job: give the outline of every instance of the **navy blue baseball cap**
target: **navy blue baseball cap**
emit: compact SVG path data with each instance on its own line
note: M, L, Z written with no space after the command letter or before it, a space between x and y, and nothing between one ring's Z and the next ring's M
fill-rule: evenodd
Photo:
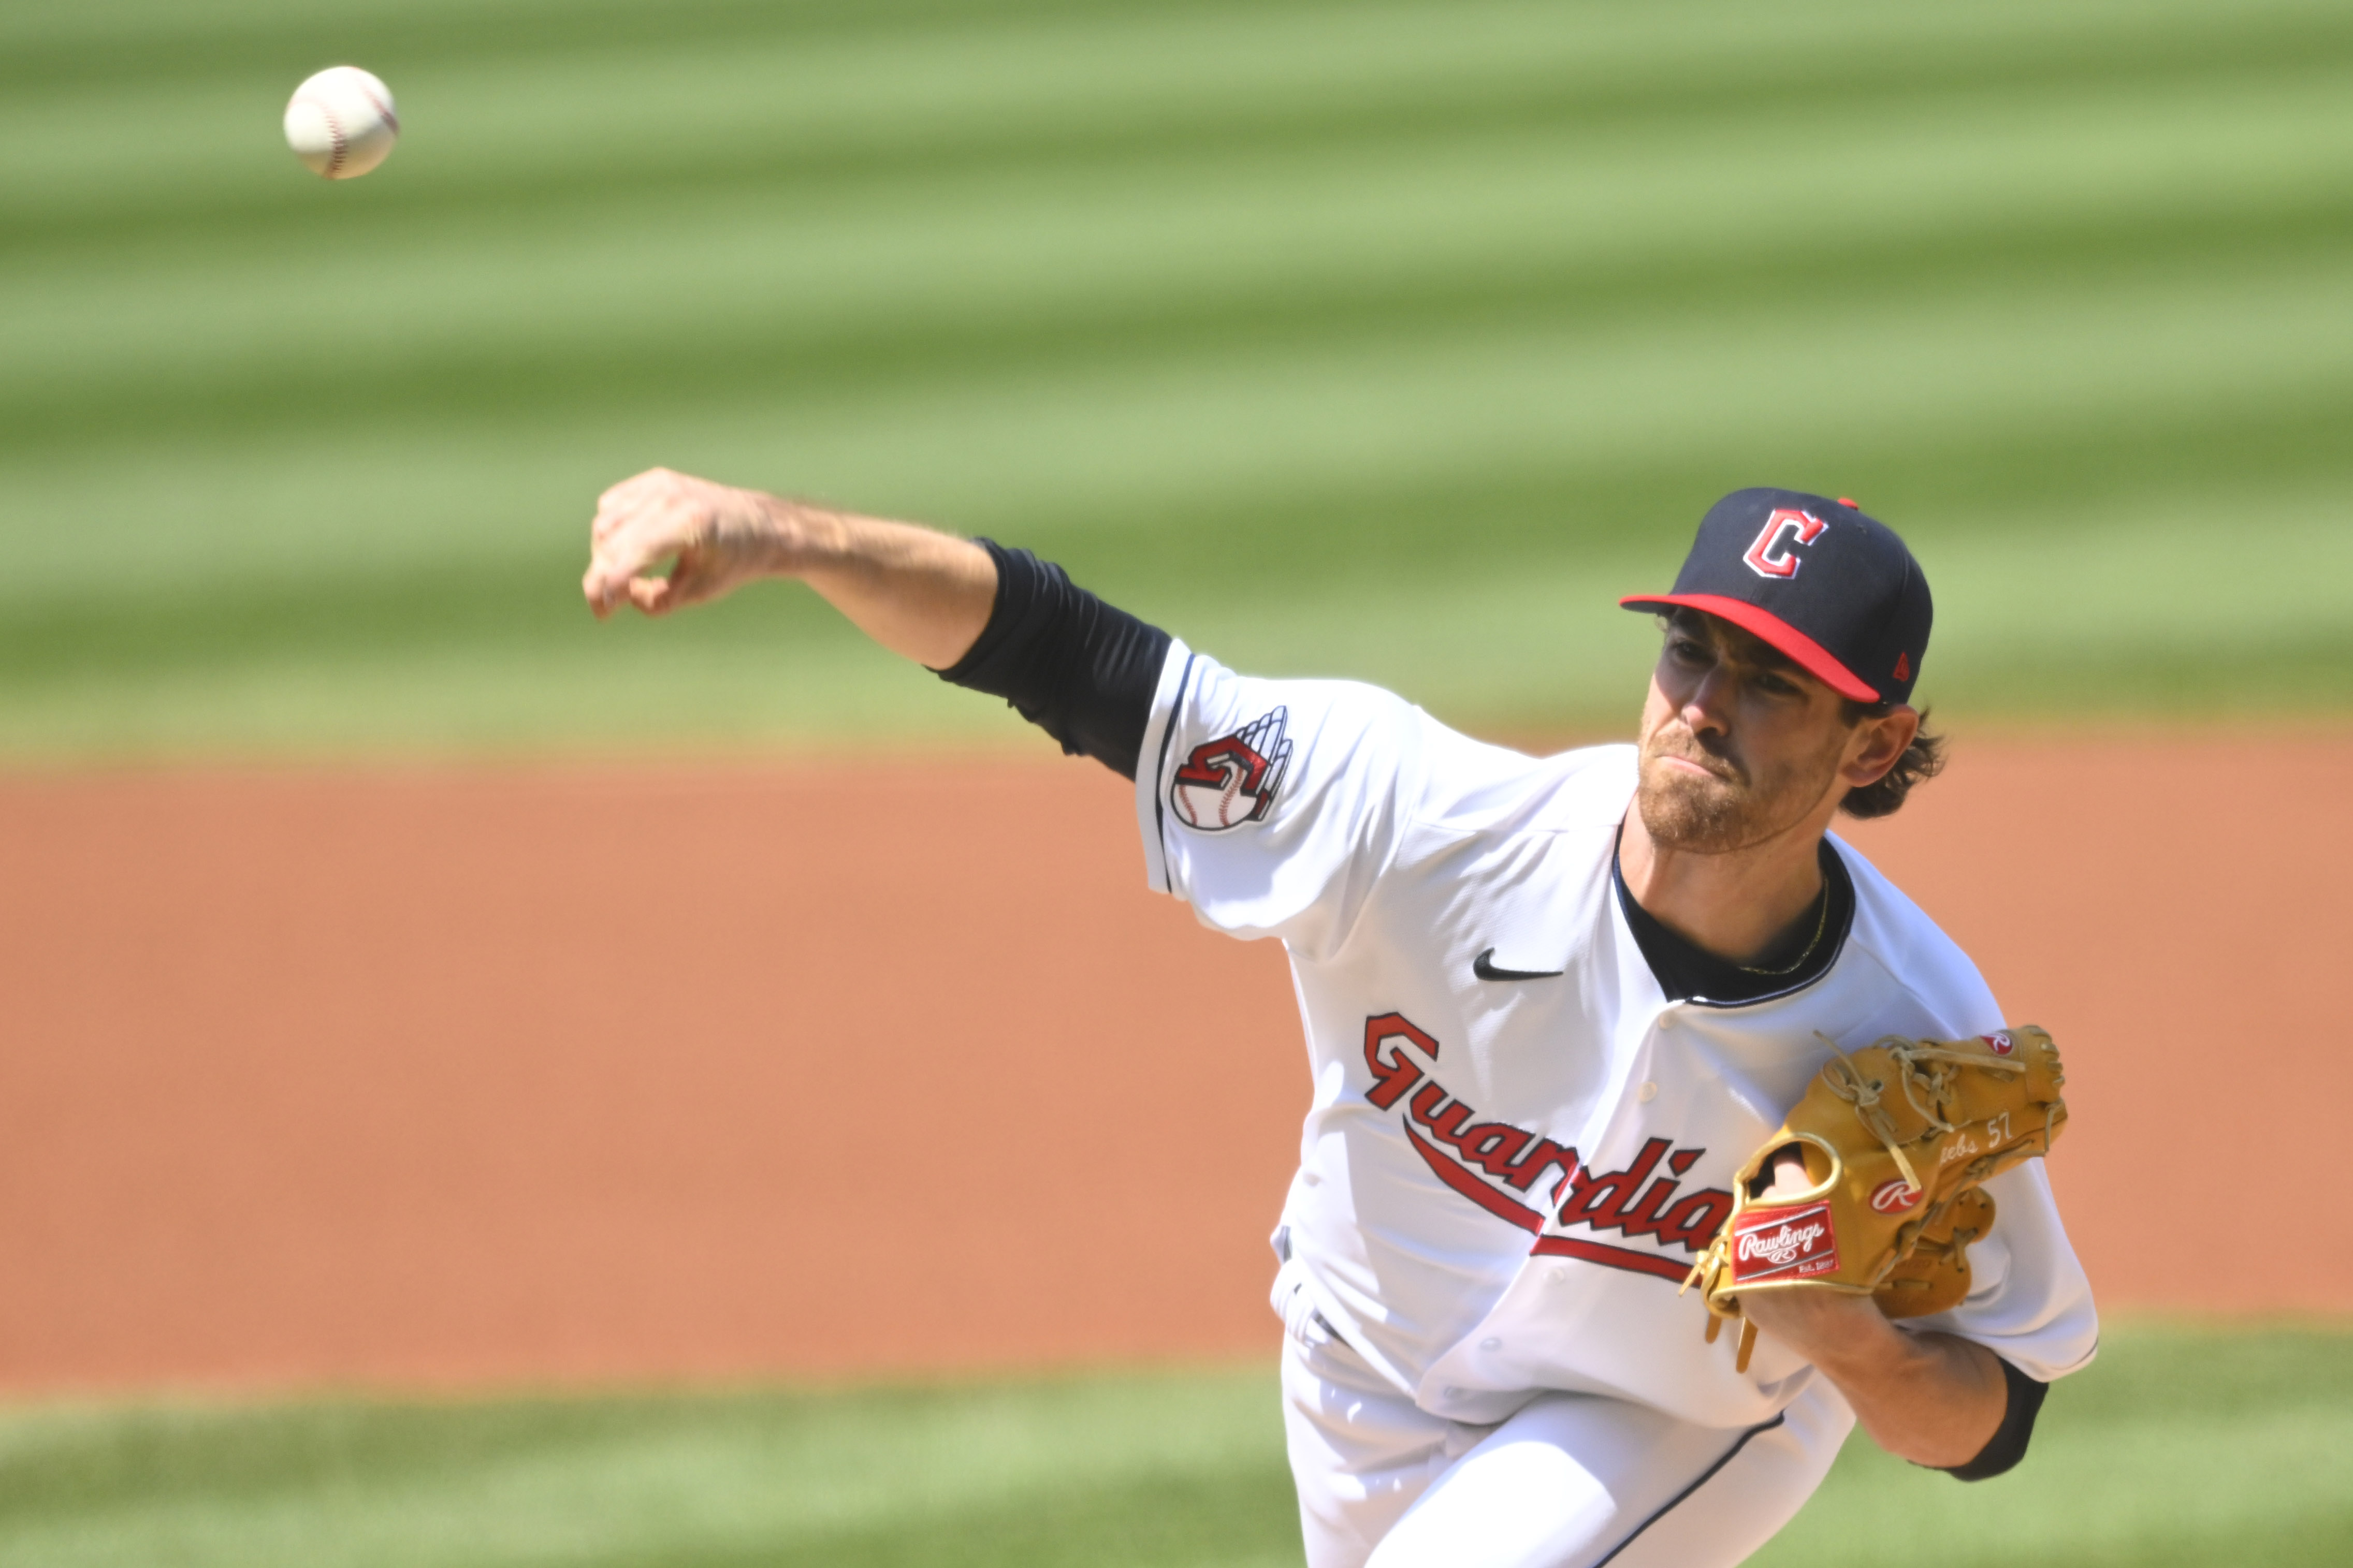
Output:
M1716 616L1757 636L1845 697L1870 704L1908 701L1925 655L1933 616L1930 590L1916 561L1900 537L1850 501L1778 489L1755 487L1727 495L1708 510L1671 593L1660 595L1629 595L1619 602L1630 609L1660 612L1682 606Z

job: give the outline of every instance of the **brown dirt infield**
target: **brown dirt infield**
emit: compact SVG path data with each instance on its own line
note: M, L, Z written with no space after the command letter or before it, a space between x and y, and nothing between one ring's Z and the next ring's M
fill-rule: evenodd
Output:
M891 1372L1232 1353L1270 1347L1266 1248L1307 1089L1281 952L1202 932L1181 906L1145 894L1125 786L1092 765L1043 760L353 774L194 773L0 781L0 1390L346 1382L443 1384ZM2255 797L2339 801L2353 784L2353 745L2226 738L1973 745L1896 820L1854 837L1974 953L2015 1016L2051 1026L2069 1052L2073 1126L2052 1163L2078 1243L2106 1304L2236 1310L2336 1308L2353 1283L2322 1159L2338 1099L2323 1059L2326 979L2353 932L2353 825L2307 809L2286 836L2259 820Z

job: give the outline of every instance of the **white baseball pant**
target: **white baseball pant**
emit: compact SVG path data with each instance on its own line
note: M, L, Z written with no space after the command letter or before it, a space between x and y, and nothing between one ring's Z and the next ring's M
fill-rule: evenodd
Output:
M1546 1393L1497 1426L1468 1426L1425 1413L1334 1333L1299 1291L1289 1293L1282 1379L1287 1438L1310 1568L1711 1568L1743 1561L1788 1521L1820 1483L1854 1421L1851 1410L1826 1380L1818 1379L1774 1422L1746 1430L1695 1426L1631 1403L1588 1394Z

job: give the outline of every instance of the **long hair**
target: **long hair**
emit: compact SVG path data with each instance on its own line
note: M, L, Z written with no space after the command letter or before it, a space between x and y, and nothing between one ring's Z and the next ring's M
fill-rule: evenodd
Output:
M1883 777L1872 784L1849 790L1838 809L1857 818L1871 819L1890 816L1900 808L1914 787L1940 773L1946 764L1946 737L1928 729L1929 710L1923 708L1919 731L1896 763ZM1867 718L1883 717L1893 710L1893 704L1871 704L1846 700L1842 715L1850 727Z

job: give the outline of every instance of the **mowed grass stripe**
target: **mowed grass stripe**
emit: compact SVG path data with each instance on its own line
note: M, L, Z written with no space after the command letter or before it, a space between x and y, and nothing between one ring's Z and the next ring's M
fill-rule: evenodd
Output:
M1569 138L1645 140L1713 123L1730 138L1820 116L1899 116L1937 106L1965 129L1984 100L2095 101L2126 87L2153 100L2263 85L2275 89L2341 71L2353 47L2353 23L2271 31L2257 17L2070 39L1952 39L1844 24L1830 33L1727 15L1633 36L1651 49L1613 48L1571 19L1518 10L1440 22L1419 11L1311 16L1268 37L1268 18L1233 19L1181 39L1031 37L1003 29L920 40L888 32L848 55L794 37L707 42L689 37L621 52L565 52L546 37L530 70L439 51L414 64L372 57L400 81L413 153L364 197L340 198L396 222L425 213L610 210L617 193L788 191L800 201L912 179L986 179L1007 169L1076 178L1180 149L1198 156L1398 151L1471 134L1506 136L1539 129ZM230 78L176 73L174 83L19 94L0 108L0 232L16 250L66 252L219 227L264 237L313 226L320 203L258 133L283 96L286 70ZM1784 80L1836 83L1832 91L1784 93L1757 85ZM1664 38L1706 47L1662 50Z
M1735 320L1826 300L1933 301L1953 288L2058 291L2167 268L2337 265L2353 228L2353 119L2343 112L2351 69L2305 92L2212 93L2190 101L2073 103L2023 116L1993 103L1959 126L1943 112L1778 125L1731 147L1714 131L1584 152L1547 136L1457 139L1408 155L1166 162L1076 184L1012 174L976 187L939 182L801 206L787 189L725 201L651 195L629 225L582 213L552 228L535 216L427 227L375 222L297 242L183 243L165 269L144 250L69 266L18 259L0 280L0 296L19 317L1 439L27 446L301 420L373 424L407 411L622 403L685 388L799 382L828 391L1082 357L1117 363L1242 345L1449 331L1486 321L1633 323L1703 311ZM1847 205L1872 215L1830 245L1797 244L1788 216Z
M385 1400L36 1411L0 1417L0 1563L75 1568L130 1563L250 1568L543 1564L1032 1564L1296 1563L1299 1549L1271 1371L1253 1368L943 1387L417 1404ZM2000 1480L1966 1487L1851 1440L1826 1486L1757 1562L1880 1568L1890 1539L1927 1539L1952 1567L2337 1563L2353 1546L2353 1342L2342 1329L2189 1330L2132 1323L2110 1327L2099 1363L2053 1388L2026 1466Z
M752 8L429 5L336 33L332 50L391 76L411 121L398 158L360 184L325 188L292 166L273 128L304 26L270 0L203 12L11 13L0 34L70 68L0 98L0 748L16 755L602 744L613 728L726 742L996 731L786 594L643 635L588 625L573 602L585 516L604 484L658 461L995 534L1063 557L1084 580L1243 664L1392 680L1465 722L1583 727L1618 707L1552 681L1556 667L1625 672L1620 632L1572 629L1580 595L1665 575L1712 496L1761 479L1855 494L1915 536L1938 581L2020 602L1985 539L2031 536L2094 600L2063 641L2111 708L2206 713L2237 691L2345 690L2344 605L2307 597L2306 626L2236 636L2202 663L2141 630L2253 603L2343 517L2343 422L2353 410L2353 14L2320 5L1997 6L1929 15L1830 4L1631 14L1609 6L1293 6ZM1964 713L2045 709L2049 637L1978 637L1951 595L1930 679ZM2175 556L2102 575L2084 563L2141 514ZM2233 518L2233 549L2210 564L2190 523L2204 510ZM774 678L781 663L827 672L822 699Z
M1361 116L1384 101L1409 119L1429 107L1460 112L1480 100L1514 105L1535 93L1597 113L1738 96L1797 79L1866 98L1999 75L2031 87L2179 70L2276 69L2342 45L2348 30L2341 10L2314 0L2231 6L1995 4L1913 16L1860 4L1683 5L1666 21L1603 4L1475 0L1438 12L1419 4L999 4L979 13L965 5L895 2L851 6L724 5L416 5L361 18L285 17L250 1L203 10L97 4L14 7L0 24L0 75L15 110L108 105L126 114L71 154L93 162L125 151L140 117L210 103L207 94L259 82L324 49L471 86L475 70L504 88L459 112L520 132L508 147L567 160L582 132L592 145L689 72L706 89L670 117L682 146L716 128L781 133L802 153L930 142L950 128L1025 138L1055 129L1150 132L1238 122L1261 130ZM9 149L0 171L61 167ZM212 142L164 154L178 159L236 145L217 128ZM75 18L100 19L97 30L59 26Z
M1998 279L1924 300L1903 295L1618 322L1515 318L1451 329L1208 344L1145 366L1116 355L966 367L896 385L758 375L707 385L680 380L646 388L648 407L451 398L360 437L258 420L241 444L230 431L157 474L183 495L173 506L129 507L121 479L86 499L74 531L49 531L47 507L27 507L10 545L36 589L117 575L116 557L154 548L147 574L245 574L252 564L219 549L224 538L265 542L257 527L378 533L387 552L408 541L421 562L460 549L496 557L503 532L575 541L586 503L638 453L976 527L1025 527L1039 515L1095 517L1105 529L1191 506L1257 533L1301 531L1329 545L1335 519L1264 517L1257 495L1346 485L1424 490L1489 471L1579 466L1579 458L1705 467L1718 451L1778 455L1774 471L1838 487L1851 451L1970 435L1988 452L2061 428L2094 442L2106 428L2226 417L2241 405L2342 398L2353 279L2327 258L2294 269L2269 258L2234 270L2215 264L2043 285L2029 294ZM438 524L404 503L437 482L427 452L457 452L512 510ZM191 525L192 514L249 493L298 451L313 474L315 515L258 504L227 533ZM566 490L517 489L535 450L558 452L574 475ZM43 464L68 480L42 500L70 513L84 468ZM1579 531L1569 505L1554 510L1561 550L1614 520ZM38 496L40 468L26 466L17 495ZM1669 536L1688 528L1681 507L1655 525ZM402 446L418 454L418 474L399 475ZM334 483L338 471L390 486Z
M76 425L146 429L171 407L240 411L238 381L281 383L312 417L343 405L370 423L385 411L368 395L320 398L325 378L302 376L322 339L401 382L403 360L446 393L521 361L541 365L544 390L614 384L609 372L643 354L655 378L715 342L831 374L864 360L902 374L923 373L920 345L944 335L951 370L962 334L981 363L1028 342L1050 356L1071 328L1082 341L1138 328L1148 357L1155 329L1198 342L1261 331L1310 298L1355 301L1355 310L1303 311L1297 331L1337 331L1464 295L1494 310L1576 310L1585 283L1599 283L1590 314L1616 321L1636 308L1625 275L1666 268L1679 282L1654 303L1673 310L1704 296L1772 307L1776 268L1751 273L1761 218L1821 195L1870 198L1872 221L1815 287L1842 293L1873 272L1931 293L1957 268L2112 263L2118 248L2177 254L2343 239L2343 168L2353 157L2337 80L2299 95L2272 85L2204 104L2160 92L2120 120L2114 103L2068 103L2056 125L1997 104L1957 131L1939 105L1905 123L1799 125L1783 112L1743 152L1687 131L1669 156L1620 144L1581 163L1547 140L1498 147L1475 137L1419 159L1384 160L1378 146L1329 165L1220 162L1113 189L917 187L903 199L871 192L845 212L792 210L788 193L738 207L652 205L650 224L555 231L360 236L360 248L271 258L250 244L216 271L181 237L166 277L132 290L127 277L157 270L146 255L48 278L21 259L9 278L33 424L10 423L45 444ZM2021 205L2070 214L2134 212L2110 243L2078 225L2006 250L1983 239L1997 191L2014 229ZM2073 159L2022 204L2020 174L2055 145ZM117 417L96 421L73 395L78 380ZM2184 230L2173 247L2147 223L2156 205ZM2184 222L2183 175L2210 201ZM189 399L188 376L210 377L212 396ZM1915 278L1924 252L1953 260Z
M17 1422L0 1486L0 1564L210 1563L408 1564L721 1563L776 1561L985 1563L1106 1561L1082 1554L1170 1536L1194 1550L1223 1541L1277 1563L1292 1508L1277 1415L1262 1374L1219 1369L1195 1373L948 1388L430 1405L324 1404L275 1410L169 1410Z
M22 759L120 753L129 734L145 755L202 755L209 748L317 755L417 751L512 753L567 742L608 753L651 746L734 744L748 736L831 745L919 735L935 742L1040 751L1043 742L997 702L955 690L875 649L803 589L764 586L701 616L659 626L592 626L568 593L575 557L480 570L357 579L328 595L301 584L253 585L199 601L99 596L65 615L0 621L0 668L17 672L17 690L0 708L0 743ZM2235 530L2235 495L2179 495L2065 519L2016 508L1926 536L1943 610L1923 696L1966 742L1990 718L2084 721L2088 690L2107 714L2214 716L2353 708L2353 628L2337 610L2353 546L2341 496L2288 497L2261 529ZM1606 549L1590 558L1540 554L1413 580L1358 566L1335 580L1307 563L1227 580L1132 573L1113 592L1214 655L1247 670L1365 678L1400 691L1458 727L1522 738L1620 738L1629 733L1656 638L1645 619L1615 609L1616 595L1664 580L1663 562ZM1060 553L1090 579L1084 539Z
M765 405L565 421L476 423L470 429L153 443L9 470L5 513L16 572L0 576L0 668L61 672L106 662L111 633L87 646L80 633L117 621L155 658L206 662L214 639L253 616L325 631L346 599L355 626L382 625L365 605L393 605L420 647L453 624L525 626L574 647L596 636L572 602L593 498L616 474L659 460L821 494L1034 545L1143 612L1176 614L1205 592L1240 606L1310 605L1363 583L1493 578L1526 566L1623 553L1652 574L1671 571L1698 510L1721 491L1761 476L1850 490L1902 522L1934 560L1946 539L2034 529L2056 534L2142 509L2227 515L2237 549L2200 552L2222 582L2260 584L2274 525L2344 516L2342 428L2353 418L2353 384L2283 385L2205 399L2160 380L2175 405L2121 413L2090 403L2063 419L1822 426L1812 442L1698 419L1643 448L1584 438L1521 448L1515 461L1472 441L1460 465L1420 476L1375 452L1355 464L1260 463L1241 484L1220 484L1220 470L1123 487L1116 459L1082 468L1061 440L1085 426L1039 418L1027 442L951 444L964 407L944 400L932 425L904 417L860 443L857 420L812 435ZM1046 447L1069 468L1022 471L1018 459ZM2157 623L2179 606L2118 600ZM487 597L452 592L466 579L482 579ZM665 629L688 638L703 616Z

